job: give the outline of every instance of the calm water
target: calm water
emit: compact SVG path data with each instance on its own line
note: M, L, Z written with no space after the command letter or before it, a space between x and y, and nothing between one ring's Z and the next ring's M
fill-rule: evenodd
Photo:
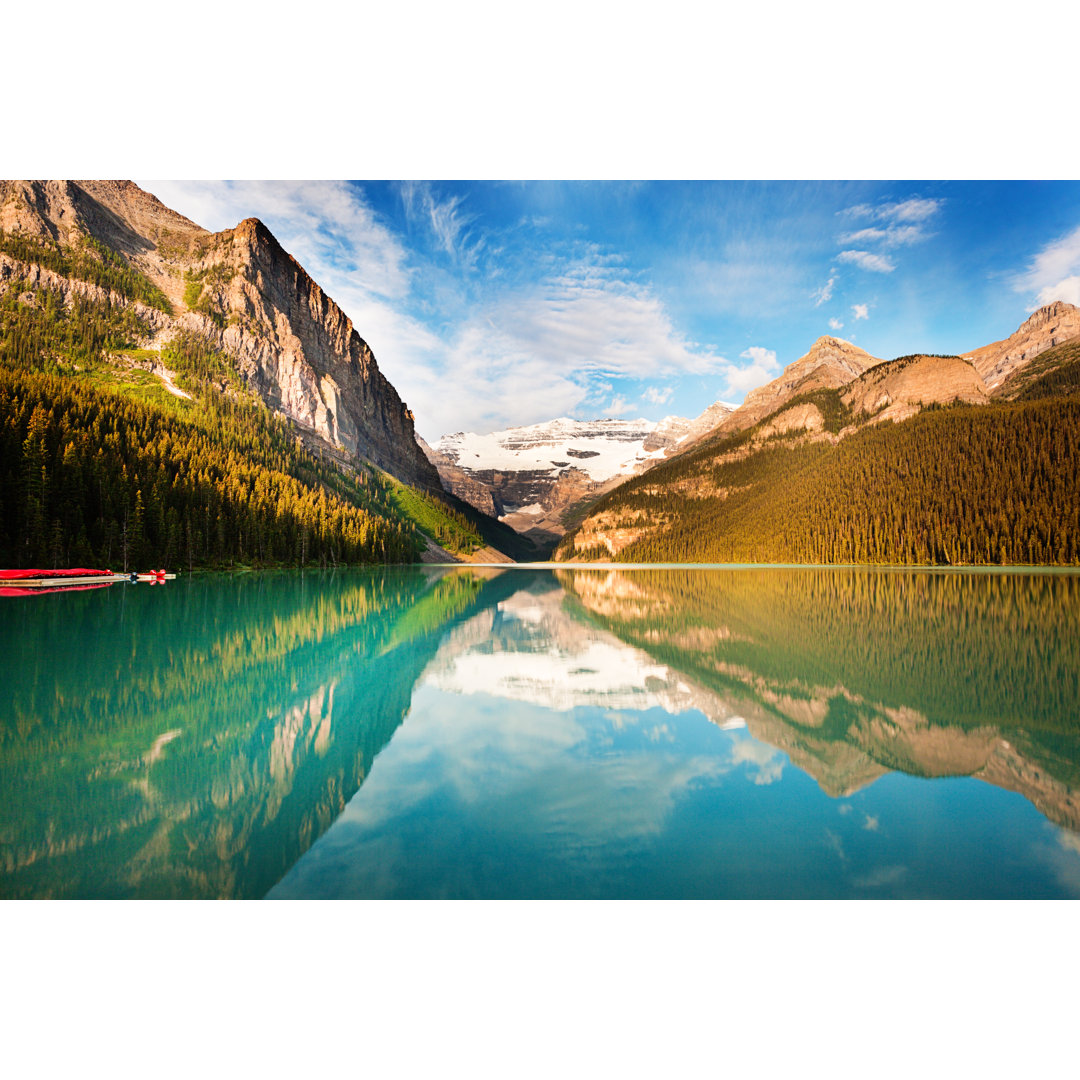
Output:
M777 569L509 570L409 569L192 578L160 588L121 585L98 591L3 600L0 744L0 897L1071 897L1080 895L1080 580L1076 574Z

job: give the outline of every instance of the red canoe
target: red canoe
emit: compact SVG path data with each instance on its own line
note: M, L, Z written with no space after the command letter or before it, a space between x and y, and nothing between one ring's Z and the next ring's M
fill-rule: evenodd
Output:
M104 577L111 576L113 572L108 570L76 568L74 569L58 569L52 570L30 569L0 570L0 580L41 579L53 579L65 577Z
M118 582L141 582L153 584L163 584L177 575L159 569L148 573L117 573L112 571L84 568L43 570L39 569L0 570L0 596L23 595L31 593L39 594L52 591L71 591L83 587L88 588L105 586Z

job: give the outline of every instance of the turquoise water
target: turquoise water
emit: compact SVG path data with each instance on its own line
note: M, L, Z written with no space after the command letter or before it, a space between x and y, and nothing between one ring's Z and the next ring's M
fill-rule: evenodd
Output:
M89 592L6 599L0 646L6 692L0 739L0 897L1070 897L1080 895L1080 581L1076 574L754 568L597 570L409 568L317 574L284 573L184 578L161 588L125 584Z

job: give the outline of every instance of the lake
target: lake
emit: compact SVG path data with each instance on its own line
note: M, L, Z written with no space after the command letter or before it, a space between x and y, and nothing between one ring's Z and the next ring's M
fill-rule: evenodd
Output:
M93 591L5 599L0 637L5 705L0 733L0 896L7 898L1059 898L1080 896L1080 575L1071 572L778 568L411 568L192 576L158 587L123 584Z

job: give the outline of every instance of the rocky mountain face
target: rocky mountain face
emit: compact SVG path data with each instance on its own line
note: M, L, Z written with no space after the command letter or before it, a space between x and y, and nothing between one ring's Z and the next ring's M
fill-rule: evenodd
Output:
M716 432L731 433L747 429L773 413L786 402L802 394L821 389L834 389L844 386L881 361L849 342L833 337L825 336L818 339L806 354L788 366L777 379L748 393L742 405L712 430Z
M212 234L162 204L154 196L127 181L1 181L0 186L0 229L70 246L85 236L104 243L161 289L172 304L173 315L147 308L143 312L156 333L148 347L158 347L179 331L193 330L233 357L247 383L273 409L337 453L370 461L402 480L435 491L443 490L438 475L415 441L413 416L380 371L372 352L345 315L258 219L247 219L233 229ZM68 293L95 289L0 255L0 283L20 278L41 281Z
M870 417L876 422L887 420L900 421L914 415L927 405L957 402L986 403L989 395L982 379L969 360L958 357L936 357L917 355L907 359L879 365L864 373L845 387L841 399L859 419Z
M1066 302L1056 301L1037 310L1009 338L984 346L964 355L964 359L969 360L982 378L988 391L992 393L1002 386L1010 376L1046 350L1080 336L1080 309Z
M604 419L580 422L563 417L550 422L480 435L466 431L443 436L432 446L420 442L447 489L483 512L499 518L520 532L542 540L560 537L565 531L564 517L578 506L610 489L627 477L637 475L713 426L717 417L725 417L731 408L719 402L695 420L671 416L660 421Z

